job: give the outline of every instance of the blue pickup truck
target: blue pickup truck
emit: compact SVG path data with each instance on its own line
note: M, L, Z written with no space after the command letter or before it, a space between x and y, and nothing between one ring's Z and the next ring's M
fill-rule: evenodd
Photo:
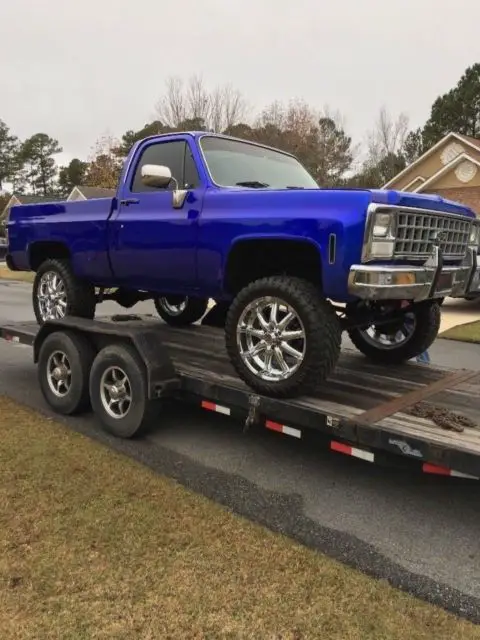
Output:
M225 308L226 350L238 374L251 388L267 396L286 397L306 393L333 372L339 357L342 331L347 331L355 346L374 362L397 364L423 353L438 335L441 302L446 295L473 295L480 289L479 226L471 209L437 196L378 190L320 188L296 158L279 150L226 136L202 132L185 132L145 138L134 145L125 161L116 197L76 202L57 202L12 207L8 223L8 266L13 270L34 270L33 305L38 323L68 315L93 318L97 302L109 298L128 308L140 300L152 299L163 320L176 326L194 323L205 315L209 298Z

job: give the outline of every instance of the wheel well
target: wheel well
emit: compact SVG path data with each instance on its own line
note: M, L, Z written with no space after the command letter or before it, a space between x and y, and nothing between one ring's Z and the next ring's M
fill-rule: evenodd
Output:
M39 242L35 243L30 247L29 254L29 260L30 268L35 272L43 262L48 259L70 259L70 251L62 242L48 241L46 242Z
M225 273L225 288L230 293L235 294L251 282L259 278L277 275L286 275L295 276L307 280L319 288L322 289L322 268L320 252L312 243L306 241L286 240L248 240L238 242L232 249L228 257Z

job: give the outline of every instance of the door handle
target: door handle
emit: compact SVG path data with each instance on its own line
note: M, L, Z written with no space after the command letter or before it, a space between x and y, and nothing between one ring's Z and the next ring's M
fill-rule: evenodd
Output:
M123 205L128 206L134 204L139 204L139 199L129 198L121 200L120 201L120 205Z

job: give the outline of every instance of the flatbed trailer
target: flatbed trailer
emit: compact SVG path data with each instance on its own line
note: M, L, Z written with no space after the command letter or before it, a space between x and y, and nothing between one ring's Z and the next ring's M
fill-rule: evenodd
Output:
M93 320L70 317L45 323L40 329L35 322L15 323L0 327L0 335L3 339L32 346L42 391L47 402L56 412L72 414L88 409L85 402L77 402L74 408L62 406L46 388L47 362L58 345L58 337L73 336L76 353L69 355L77 381L81 378L83 401L86 394L101 425L116 436L133 437L146 425L148 413L154 405L157 410L148 417L161 424L161 406L164 401L188 402L203 408L242 420L246 430L257 427L270 429L298 439L320 441L333 451L349 455L371 462L411 467L426 473L480 479L480 372L442 369L415 363L389 367L370 364L363 356L352 351L343 351L333 379L321 384L316 396L285 400L279 400L255 394L237 378L225 353L223 330L206 324L184 328L173 328L150 316L121 315ZM140 367L138 377L144 380L143 392L132 395L136 418L128 429L117 428L114 420L107 419L95 392L94 358L110 357L110 364L125 349L135 352ZM82 374L75 373L79 357L83 367Z

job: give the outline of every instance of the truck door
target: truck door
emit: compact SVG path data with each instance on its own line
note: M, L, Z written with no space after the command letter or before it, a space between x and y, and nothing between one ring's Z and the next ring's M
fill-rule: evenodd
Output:
M109 227L109 240L111 264L117 281L124 286L137 289L150 289L168 293L192 293L197 285L196 265L198 222L203 195L199 177L188 141L177 138L173 140L147 142L138 151L125 175L125 181L119 194L118 210L112 217ZM141 167L145 164L155 164L169 167L180 188L189 188L189 193L182 208L174 209L172 197L173 182L164 189L146 186L141 182Z

